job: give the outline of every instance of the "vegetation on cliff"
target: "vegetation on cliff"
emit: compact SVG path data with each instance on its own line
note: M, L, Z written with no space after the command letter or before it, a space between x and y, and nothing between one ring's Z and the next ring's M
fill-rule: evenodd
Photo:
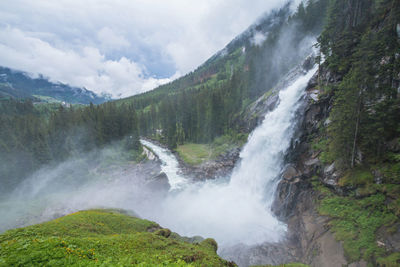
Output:
M319 153L321 162L335 170L336 184L329 184L321 182L327 174L322 170L313 180L314 187L319 193L319 212L332 218L329 224L338 241L342 241L346 256L351 263L363 259L370 264L385 266L396 266L399 262L399 253L385 241L385 236L392 235L398 231L400 211L400 100L399 96L400 80L400 36L398 32L400 15L400 2L391 0L373 1L354 1L335 0L330 2L327 24L319 40L320 49L327 58L321 67L318 83L319 89L329 100L331 109L325 121L321 121L318 131L313 137L312 151Z

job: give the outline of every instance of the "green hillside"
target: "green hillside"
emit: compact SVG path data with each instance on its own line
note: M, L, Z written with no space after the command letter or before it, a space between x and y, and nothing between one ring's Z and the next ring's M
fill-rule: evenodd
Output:
M8 231L0 236L0 266L124 266L128 265L147 266L235 266L235 264L223 260L216 255L217 243L212 239L206 239L199 243L187 243L179 236L153 222L130 216L122 211L112 210L90 210L74 213L45 223Z

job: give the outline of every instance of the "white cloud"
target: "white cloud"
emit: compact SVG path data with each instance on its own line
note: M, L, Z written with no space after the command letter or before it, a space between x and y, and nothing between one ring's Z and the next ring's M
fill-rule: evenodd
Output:
M21 69L22 65L24 70L33 73L42 73L54 80L68 83L75 86L80 86L88 88L98 93L108 93L115 97L123 97L142 92L153 88L158 85L168 82L170 79L162 79L146 78L143 71L144 67L139 65L124 57L117 60L107 60L96 47L84 47L79 51L57 49L47 42L43 41L17 29L8 28L0 30L0 56L2 64L12 68Z
M264 34L260 32L256 32L251 40L251 43L256 46L261 46L263 43L267 38L267 34Z
M110 50L118 49L131 46L130 45L130 43L124 38L126 37L117 34L109 28L107 27L103 27L97 34L97 38L103 47Z
M250 3L245 0L205 0L201 1L189 0L85 0L60 0L56 1L44 0L12 0L3 2L0 14L0 64L30 72L43 74L55 80L87 88L94 91L111 93L114 97L130 95L148 90L171 79L175 73L185 73L194 69L223 47L232 39L248 27L258 17L267 10L282 5L287 0L254 0Z

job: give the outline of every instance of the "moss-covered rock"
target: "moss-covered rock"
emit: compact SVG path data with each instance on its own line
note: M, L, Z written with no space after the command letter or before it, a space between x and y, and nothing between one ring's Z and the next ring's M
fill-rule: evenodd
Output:
M155 230L154 234L165 237L166 238L170 237L171 233L172 232L168 229L160 229L156 231Z

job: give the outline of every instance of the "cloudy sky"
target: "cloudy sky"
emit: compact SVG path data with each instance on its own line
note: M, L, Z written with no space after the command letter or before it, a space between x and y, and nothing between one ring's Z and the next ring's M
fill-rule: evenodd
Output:
M265 12L284 4L287 0L109 0L2 0L0 15L0 65L36 74L40 73L53 80L89 89L97 93L109 93L115 98L128 96L149 90L193 70L244 30Z

